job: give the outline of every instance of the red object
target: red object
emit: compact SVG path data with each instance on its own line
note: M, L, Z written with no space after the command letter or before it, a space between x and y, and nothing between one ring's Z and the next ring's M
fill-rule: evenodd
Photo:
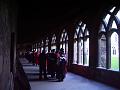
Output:
M39 64L39 59L38 61L39 57L39 55L36 51L34 54L35 59L35 63L38 64Z

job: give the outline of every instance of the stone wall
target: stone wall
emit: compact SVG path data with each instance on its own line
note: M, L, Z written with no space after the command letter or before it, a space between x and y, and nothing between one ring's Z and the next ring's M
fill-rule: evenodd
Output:
M10 55L11 51L11 32L15 32L15 28L13 31L13 26L12 24L14 23L10 23L11 16L9 16L12 12L10 11L8 2L5 2L6 0L3 2L4 1L0 1L0 90L12 90L13 86L12 87L13 81L12 83L13 79L12 81L13 77L12 79L13 75L11 71L10 73L10 62L11 64L10 60L11 61L10 57L11 53Z

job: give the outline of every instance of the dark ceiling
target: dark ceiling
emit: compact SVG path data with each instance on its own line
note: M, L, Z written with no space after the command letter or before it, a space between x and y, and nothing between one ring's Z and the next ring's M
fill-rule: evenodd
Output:
M40 2L40 0L36 1L35 0L29 1L28 2L24 0L24 1L19 0L18 3L18 43L31 42L32 42L42 37L44 35L42 34L47 34L46 32L52 31L55 28L61 24L62 24L68 21L73 18L77 15L88 15L93 14L94 11L98 10L98 8L102 5L106 4L106 2L104 1L97 1L91 0L91 2L87 3L85 3L89 1L87 0L79 0L82 2L78 2L80 3L70 0L66 0L62 1L58 0L57 2L57 0L53 2L51 0L49 1Z

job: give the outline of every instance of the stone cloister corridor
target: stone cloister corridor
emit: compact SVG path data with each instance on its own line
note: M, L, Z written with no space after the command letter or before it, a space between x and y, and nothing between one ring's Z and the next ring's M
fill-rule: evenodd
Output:
M79 0L78 2L74 0L55 0L57 1L49 0L0 0L0 90L90 90L120 90L120 0Z

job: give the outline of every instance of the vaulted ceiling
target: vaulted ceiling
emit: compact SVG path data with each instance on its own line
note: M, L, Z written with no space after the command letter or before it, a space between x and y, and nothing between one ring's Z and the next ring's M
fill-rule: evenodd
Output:
M103 5L107 4L107 2L103 1L94 1L94 0L87 4L88 0L79 0L82 2L78 2L80 3L70 0L66 0L62 1L58 0L54 1L49 0L49 1L40 2L40 0L36 1L37 0L27 1L23 0L25 1L18 0L18 34L18 43L29 42L31 42L39 38L45 34L47 33L45 32L51 31L55 28L61 24L62 24L74 18L75 16L79 15L83 16L84 15L92 15L96 11Z

